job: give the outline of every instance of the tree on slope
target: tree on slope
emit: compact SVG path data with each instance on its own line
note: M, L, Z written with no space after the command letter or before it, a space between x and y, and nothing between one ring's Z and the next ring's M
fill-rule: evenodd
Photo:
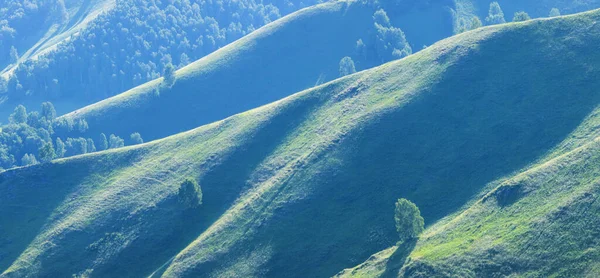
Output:
M48 162L55 158L55 151L53 146L51 142L47 142L49 143L46 143L40 148L38 152L39 154L40 160L44 163Z
M346 56L342 58L339 63L339 68L340 76L345 76L356 72L355 66L353 60L348 56Z
M418 237L420 233L422 233L424 229L424 219L420 216L420 211L416 205L408 200L401 198L396 202L395 213L395 218L396 228L399 235L401 241L411 240Z
M493 2L490 4L488 16L485 20L490 24L501 24L506 22L504 16L504 14L498 2Z
M549 14L549 17L556 17L561 15L560 11L558 11L560 10L556 8L552 8Z
M187 178L180 186L178 193L178 198L179 202L187 208L193 208L198 206L202 204L202 200L203 196L202 191L199 185L196 180L191 178Z
M519 22L526 21L531 19L529 15L525 12L524 11L520 11L515 13L513 18L513 22Z

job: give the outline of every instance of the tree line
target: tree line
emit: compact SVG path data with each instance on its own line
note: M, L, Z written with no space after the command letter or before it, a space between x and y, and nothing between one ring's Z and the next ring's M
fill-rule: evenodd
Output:
M102 132L96 139L84 137L89 127L84 119L76 121L68 118L57 118L54 107L51 102L44 102L41 106L41 110L28 112L25 106L19 104L8 118L8 124L0 126L0 169L6 169L18 166L24 166L51 161L56 158L60 158L110 149L119 148L125 146L125 140L111 133L108 137ZM130 137L129 144L135 144L144 143L140 133L132 133ZM66 134L79 134L79 137L67 137Z

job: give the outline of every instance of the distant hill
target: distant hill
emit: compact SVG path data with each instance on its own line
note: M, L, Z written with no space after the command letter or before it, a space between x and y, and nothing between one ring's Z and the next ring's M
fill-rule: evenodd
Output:
M11 78L6 84L0 78L0 118L6 118L10 110L19 104L25 104L28 108L37 107L44 101L53 101L59 113L63 114L115 95L162 76L167 65L171 64L179 68L201 58L275 20L300 9L322 2L318 0L286 1L274 0L257 2L253 0L237 1L186 1L180 0L156 2L137 0L99 1L72 1L52 0L39 3L62 3L68 19L60 21L58 16L50 17L33 30L17 30L17 37L26 39L24 44L3 40L1 44L3 60L11 65L0 62L4 78ZM414 51L454 34L470 23L475 14L485 23L490 1L466 0L443 0L427 1L413 0L391 1L377 1L387 12L393 25L400 28L405 32ZM541 1L522 1L500 0L507 21L511 21L514 12L522 10L530 13L532 17L547 17L551 8L557 8L564 14L587 10L600 7L596 0L574 1L551 0ZM11 47L15 43L18 66L11 60ZM3 0L7 3L18 3L24 5L33 1ZM7 17L0 12L0 23ZM10 32L1 36L12 36Z
M0 276L100 276L209 277L213 276L308 277L331 276L368 259L370 255L394 245L397 240L393 219L393 203L401 196L419 205L428 227L416 246L403 252L387 251L371 259L377 266L363 265L354 274L370 277L376 274L397 275L407 253L412 257L402 272L409 276L478 276L534 274L545 276L564 274L597 274L596 182L598 176L597 145L600 97L597 93L600 55L595 51L600 40L599 11L573 16L480 28L442 41L412 56L309 89L273 103L173 136L141 145L80 156L0 173ZM186 178L198 180L204 199L198 208L181 201L180 188ZM319 13L370 12L337 2L309 11L316 25ZM191 68L180 71L174 88L184 85ZM138 105L134 92L120 96L123 104ZM267 42L244 43L248 50ZM217 54L236 59L226 48ZM210 72L212 68L205 66L196 70ZM229 63L216 63L214 67L227 67ZM93 110L110 107L110 101ZM279 24L268 30L275 35ZM127 124L128 118L121 117L119 123Z
M89 124L88 134L96 135L102 132L127 135L133 132L140 132L147 141L174 134L242 112L274 101L301 90L338 78L340 74L340 60L347 55L353 57L357 70L364 69L388 60L383 54L391 56L392 49L379 49L374 14L380 7L374 4L354 1L339 1L318 5L302 10L266 26L235 42L177 71L175 84L171 87L161 86L162 78L150 82L119 95L67 114L63 118L77 121L84 118ZM357 54L357 43L361 39L366 47L364 54Z

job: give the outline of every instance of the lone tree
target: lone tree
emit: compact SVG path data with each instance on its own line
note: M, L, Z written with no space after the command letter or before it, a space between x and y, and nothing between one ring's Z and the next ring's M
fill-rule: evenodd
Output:
M420 216L420 211L417 206L413 203L401 197L396 203L395 212L395 218L396 228L399 235L401 241L404 241L412 239L417 238L424 229L424 219Z
M203 195L200 187L196 180L191 178L187 178L180 186L178 193L178 201L182 204L187 208L193 208L198 206L202 204L202 199Z

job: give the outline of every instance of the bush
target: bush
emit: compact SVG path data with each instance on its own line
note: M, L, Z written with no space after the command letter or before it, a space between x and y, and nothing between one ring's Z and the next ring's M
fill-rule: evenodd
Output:
M424 229L424 219L420 216L420 211L417 206L413 203L403 198L396 202L395 212L395 216L396 228L399 235L401 241L404 241L412 239L417 238Z

